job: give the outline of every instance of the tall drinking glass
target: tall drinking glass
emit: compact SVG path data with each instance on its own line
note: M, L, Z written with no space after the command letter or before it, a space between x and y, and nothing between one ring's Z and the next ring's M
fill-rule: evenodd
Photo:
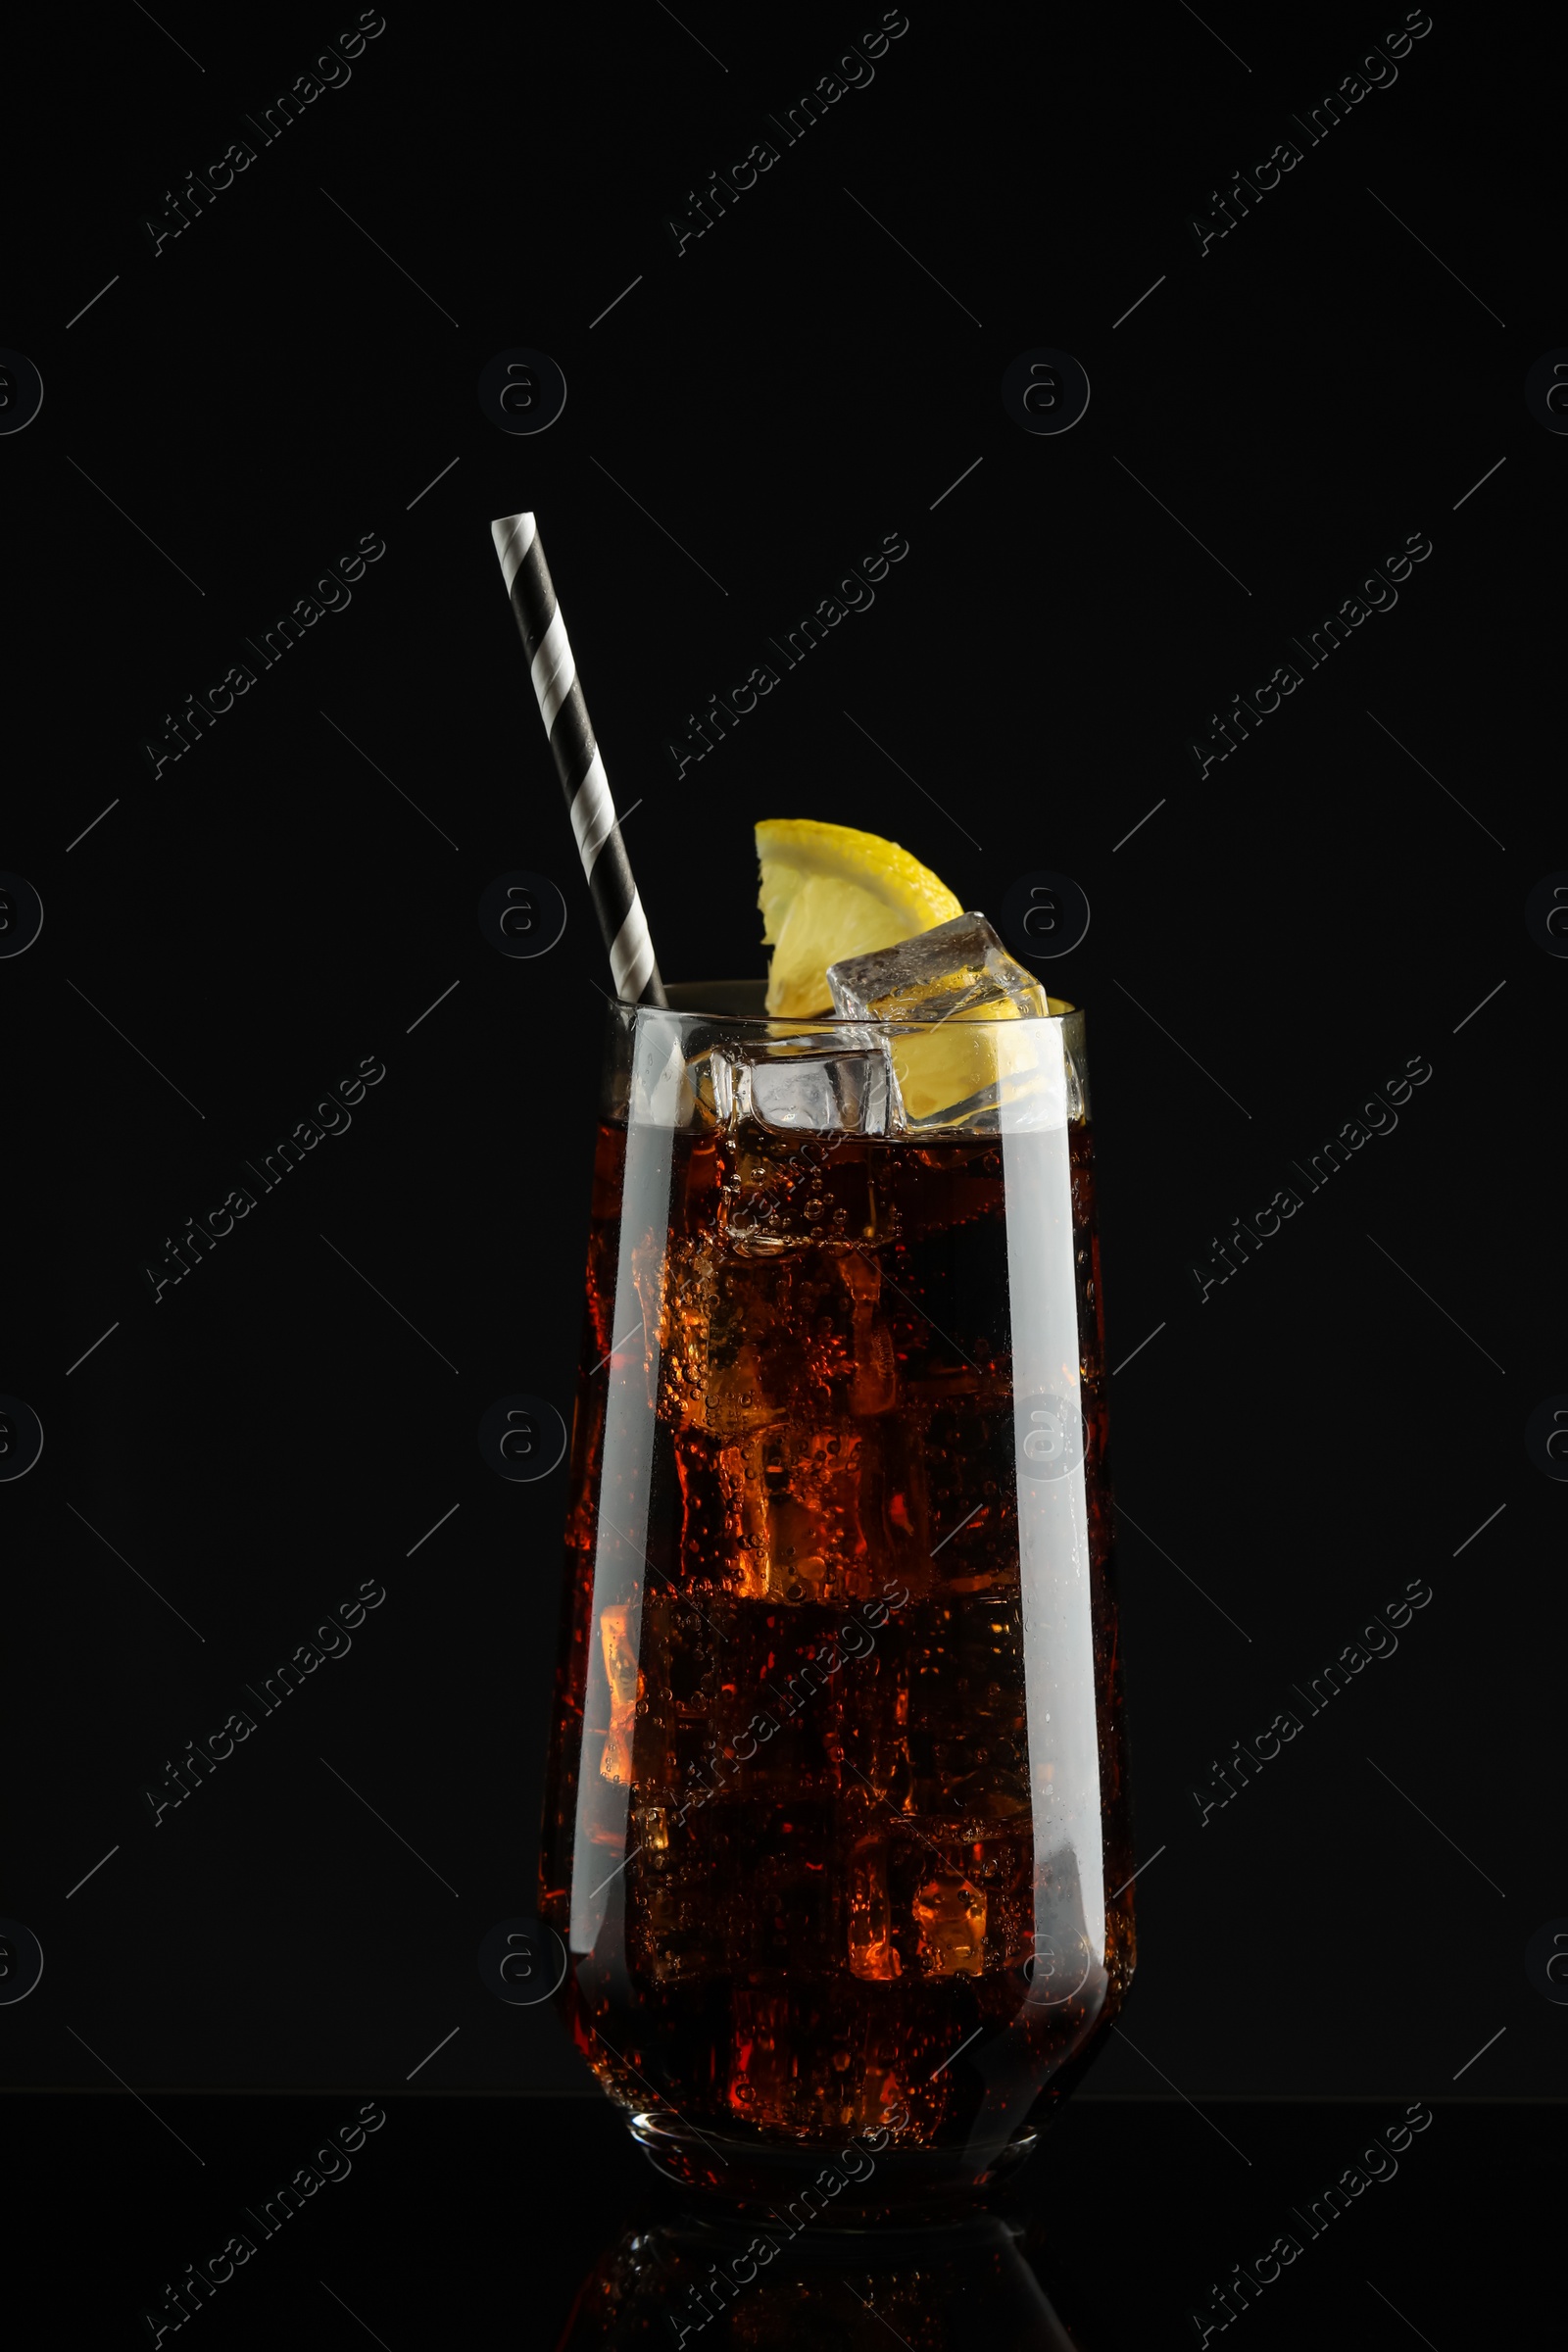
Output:
M1030 2108L1120 2006L1135 1958L1107 1474L1105 1389L1083 1015L1053 1001L1051 1018L928 1026L765 1017L760 982L672 990L670 1006L612 1008L598 1140L540 1909L568 1951L559 1998L577 2045L658 2164L742 2199L785 2194L852 2145L887 2202L937 2198L994 2178L1031 2144Z

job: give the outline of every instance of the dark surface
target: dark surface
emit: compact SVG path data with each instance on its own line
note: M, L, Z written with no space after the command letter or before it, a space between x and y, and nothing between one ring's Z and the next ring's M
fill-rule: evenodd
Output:
M196 2321L198 2343L557 2343L597 2261L674 2205L566 2048L552 2010L497 2002L475 1965L486 1932L531 1907L565 1477L504 1484L475 1444L487 1406L526 1393L570 1415L604 963L490 544L493 515L536 509L666 976L760 972L751 822L815 814L892 834L995 918L1014 882L1065 874L1088 894L1090 929L1047 984L1090 1010L1136 1805L1141 1968L1128 2015L1015 2187L1032 2260L1081 2352L1197 2342L1188 2313L1419 2096L1435 2122L1238 2325L1258 2345L1458 2348L1529 2340L1560 2198L1564 2017L1544 1968L1568 1909L1561 1860L1562 1488L1525 1453L1526 1419L1562 1391L1563 1237L1552 1100L1566 970L1525 926L1526 897L1568 862L1539 746L1554 738L1559 602L1535 551L1560 539L1564 450L1525 408L1526 371L1568 340L1543 224L1555 219L1562 27L1457 11L1203 259L1185 223L1404 12L1044 17L918 8L876 71L679 260L662 220L878 17L394 9L354 69L155 260L140 224L333 35L320 13L41 15L14 35L4 343L42 371L44 408L0 453L10 695L4 865L42 894L44 930L0 975L11 1209L0 1384L41 1416L44 1455L1 1499L0 1910L40 1938L43 1980L0 2018L9 2150L7 2313L20 2341L117 2343L378 2087L387 2122ZM368 1578L387 1589L341 1657L155 1831L139 1792ZM365 1054L388 1065L353 1119L156 1308L142 1269ZM888 532L910 541L876 596L679 782L665 745ZM140 746L367 531L388 552L210 735L155 781ZM1200 779L1187 744L1413 531L1434 553L1257 733ZM1399 1116L1204 1304L1190 1270L1412 1055L1434 1068ZM1200 1822L1192 1793L1415 1578L1434 1598L1232 1805ZM487 362L527 347L564 368L567 406L541 439L503 437L476 397ZM1091 406L1066 437L1021 433L1000 396L1009 362L1054 348L1088 369ZM477 920L486 886L526 870L564 894L565 934L537 960L500 956ZM737 2340L889 2344L845 2285L843 2334L737 2307ZM977 2299L963 2352L1004 2344Z
M184 2148L129 2098L17 2099L8 2289L13 2311L30 2307L34 2341L147 2342L140 2313L241 2229L257 2250L201 2310L192 2341L240 2348L302 2340L334 2352L373 2338L394 2352L421 2344L557 2344L594 2265L630 2232L675 2222L680 2212L607 2105L548 2100L389 2099L384 2125L338 2179L268 2239L244 2218L359 2106L349 2092L318 2099L174 2098L156 2102L158 2117L189 2144ZM1302 2251L1236 2324L1248 2344L1395 2351L1419 2339L1443 2352L1529 2340L1521 2329L1552 2290L1547 2265L1561 2176L1561 2124L1540 2106L1440 2103L1392 2175L1366 2190L1314 2241L1288 2211L1319 2194L1408 2103L1404 2098L1359 2104L1237 2102L1196 2112L1178 2102L1084 2101L1064 2112L1005 2203L1050 2304L1082 2352L1147 2352L1199 2340L1189 2316L1240 2263L1250 2267L1282 2230L1294 2230ZM687 2342L868 2344L888 2337L850 2299L857 2291L899 2312L901 2337L920 2352L1049 2340L993 2330L973 2290L956 2323L939 2318L940 2239L932 2235L919 2258L886 2266L859 2240L843 2248L839 2314L821 2278L811 2320L773 2333L761 2290L735 2302L728 2337L717 2323ZM678 2330L655 2297L646 2340L665 2352ZM590 2327L573 2343L607 2340Z
M1111 2038L1097 2090L1390 2096L1408 2081L1480 2100L1563 2090L1563 2011L1523 1965L1536 1931L1563 1916L1560 1562L1566 1497L1526 1455L1540 1400L1566 1389L1554 1105L1567 969L1531 937L1524 906L1566 863L1554 743L1560 601L1534 553L1560 540L1566 442L1531 417L1527 370L1564 339L1554 220L1561 24L1443 11L1389 87L1200 259L1186 224L1385 20L1364 11L1044 16L912 7L871 86L847 98L678 259L662 222L863 20L624 11L389 11L385 33L156 260L139 224L301 73L334 19L44 12L18 34L2 339L41 371L44 405L0 454L11 680L6 863L41 894L45 921L24 956L0 963L11 1241L0 1385L40 1416L44 1451L1 1486L0 1909L39 1938L38 1989L0 2017L0 2080L15 2084L582 2092L548 2008L514 2012L485 1990L475 1957L488 1929L531 1906L565 1476L514 1486L481 1458L486 1407L525 1392L570 1415L604 963L491 545L493 516L533 508L576 651L665 975L760 971L751 824L813 813L901 840L994 915L1015 880L1075 879L1093 907L1079 948L1041 967L1089 1008L1141 1882L1131 2043ZM551 2155L593 2112L439 2106L375 2152L412 2168L380 2280L342 2262L348 2296L438 2332L468 2277L516 2313L558 2261L560 2307L604 2229ZM1208 2230L1201 2256L1150 2260L1176 2317L1253 2233L1187 2111L1084 2110L1072 2195L1110 2212L1139 2142L1159 2228ZM96 2246L147 2195L113 2293L197 2255L210 2231L138 2109L19 2108L80 2182ZM1447 2123L1379 2194L1394 2233L1424 2197L1480 2296L1518 2241L1512 2121ZM368 1578L387 1596L355 1638L156 1830L140 1792ZM154 779L140 745L366 532L388 552L180 762ZM910 545L879 590L678 782L667 741L890 532ZM155 1306L143 1269L366 1054L387 1076L201 1266ZM1431 1060L1395 1129L1201 1302L1190 1272L1411 1056ZM1399 594L1202 781L1187 750L1401 542L1434 542ZM1396 1653L1355 1680L1201 1827L1194 1790L1414 1578L1432 1586ZM566 372L564 413L536 440L503 435L475 392L496 353L551 352ZM1071 351L1093 398L1070 434L1018 429L1000 381L1019 354ZM504 958L479 929L495 877L553 879L569 908L560 945ZM285 2111L204 2108L236 2180ZM1446 2273L1428 2273L1414 2315L1446 2351ZM1097 2260L1144 2291L1131 2225Z

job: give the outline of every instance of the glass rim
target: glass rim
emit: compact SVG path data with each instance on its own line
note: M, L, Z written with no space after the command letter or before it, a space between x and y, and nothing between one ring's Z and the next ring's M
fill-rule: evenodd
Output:
M670 1002L662 1006L617 998L609 1000L615 1011L635 1015L639 1020L704 1019L736 1028L801 1034L839 1029L862 1033L867 1029L906 1032L930 1026L912 1015L881 1019L839 1015L831 1010L802 1015L769 1013L761 1002L767 985L762 977L745 979L665 984ZM1047 991L1048 1020L1057 1022L1083 1013L1083 1006L1051 996Z

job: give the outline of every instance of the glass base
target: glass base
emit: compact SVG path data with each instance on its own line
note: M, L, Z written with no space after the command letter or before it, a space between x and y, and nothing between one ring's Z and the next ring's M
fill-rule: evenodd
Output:
M842 2146L738 2138L693 2128L662 2112L642 2111L629 2118L631 2133L657 2170L685 2189L697 2191L744 2217L788 2214L791 2228L817 2231L874 2229L916 2208L924 2216L964 2209L980 2194L1012 2178L1038 2146L1038 2132L1027 2127L989 2158L961 2148L891 2148L874 2155L853 2141Z

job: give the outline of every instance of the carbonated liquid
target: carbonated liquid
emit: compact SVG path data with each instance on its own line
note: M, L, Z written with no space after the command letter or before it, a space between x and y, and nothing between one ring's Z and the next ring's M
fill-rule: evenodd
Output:
M612 2095L637 2108L663 2097L691 2127L796 2139L832 2138L893 2119L899 2143L939 2147L964 2137L987 2090L954 2053L1006 2026L1022 2037L994 2096L1016 2102L1019 2078L1043 2079L1116 2003L1132 1966L1131 1893L1110 1904L1105 1948L1081 1990L1068 1953L1037 1951L1035 1840L1019 1556L1005 1204L1029 1138L992 1137L787 1136L754 1125L671 1138L668 1220L621 1229L625 1128L603 1124L598 1139L583 1373L573 1444L567 1573L540 1915L577 1942L562 1996L576 2041ZM1102 1804L1107 1890L1128 1878L1115 1614L1108 1592L1103 1385L1090 1131L1081 1119L1068 1130Z

